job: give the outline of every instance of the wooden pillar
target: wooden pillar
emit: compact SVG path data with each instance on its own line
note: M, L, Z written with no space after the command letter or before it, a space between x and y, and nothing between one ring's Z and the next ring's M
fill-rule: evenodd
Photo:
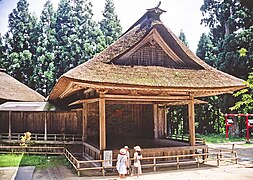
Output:
M100 133L100 150L102 150L106 149L106 127L105 110L105 103L104 94L100 94L99 103L99 125L100 129L99 127Z
M83 142L87 141L87 123L88 119L87 121L88 113L88 104L84 103L83 103L82 118L83 127L82 132L83 132L82 134L82 138Z
M44 112L45 117L44 120L44 140L47 141L47 112Z
M165 125L164 125L165 139L168 135L168 121L167 117L168 109L166 109L168 108L164 109L164 113Z
M166 122L165 113L165 108L161 107L162 108L158 108L158 138L164 138L165 136L165 123L166 125L165 120Z
M159 135L159 133L158 135L159 131L158 116L158 104L154 104L153 107L154 122L154 139L158 139Z
M11 140L11 135L12 131L10 130L12 130L11 125L12 127L11 122L11 111L9 111L8 118L8 132L9 140Z
M189 123L189 131L190 137L189 141L191 146L194 146L196 144L195 141L195 120L194 105L194 96L190 94L190 100L188 105L188 109Z

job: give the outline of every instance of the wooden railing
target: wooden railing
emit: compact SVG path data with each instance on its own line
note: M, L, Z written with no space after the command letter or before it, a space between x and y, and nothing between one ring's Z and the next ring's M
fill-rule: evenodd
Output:
M39 154L45 154L64 155L68 160L77 172L78 176L80 176L82 171L95 170L101 170L103 176L104 176L107 168L115 169L116 161L118 160L114 159L112 161L112 167L105 166L108 160L93 160L81 161L76 158L69 150L63 147L32 147L10 146L0 146L0 153L16 153ZM153 171L157 171L157 167L169 167L174 166L178 169L185 164L195 164L198 168L200 165L200 163L204 163L208 160L205 157L212 155L217 155L217 166L219 166L221 161L229 160L233 160L237 163L238 159L236 151L232 150L233 151L224 151L220 150L217 154L213 153L188 154L182 155L161 156L157 157L146 157L142 158L142 167L153 168ZM229 155L233 155L230 158ZM101 152L97 152L98 154ZM226 157L224 156L226 153ZM133 162L133 157L132 160Z
M40 134L32 133L31 138L32 136L31 141L35 141L37 143L41 143L39 142L45 143L46 140L48 143L52 142L54 143L59 142L60 144L63 142L67 143L70 142L81 142L82 140L82 135L78 134L47 134L45 138L45 134ZM4 133L0 134L0 142L15 142L20 141L24 133L11 133L11 135L10 135L7 133Z
M44 154L59 155L63 155L64 153L64 147L52 147L46 146L48 147L42 146L35 146L37 147L30 146L26 147L20 146L0 146L0 153L17 153L34 154Z
M179 135L173 135L167 136L167 138L176 140L180 140L189 142L189 135L185 135L181 134ZM197 144L206 144L205 139L201 138L195 138L196 145Z
M232 144L232 150L230 151L226 149L227 150L219 149L217 156L217 166L221 165L220 164L220 161L228 161L228 159L231 163L233 160L236 164L238 163L238 159L237 152L235 150L234 144ZM232 157L231 155L232 153Z
M91 145L87 143L83 142L84 149L84 153L91 157L91 158L96 159L100 159L100 154L101 156L100 150Z

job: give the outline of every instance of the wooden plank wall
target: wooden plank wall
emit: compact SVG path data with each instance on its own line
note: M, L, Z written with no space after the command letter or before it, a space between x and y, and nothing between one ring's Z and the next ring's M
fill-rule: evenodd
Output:
M46 114L47 122L47 133L50 134L82 134L82 111L77 111L55 112L26 112L28 111L22 112L13 112L15 111L11 112L11 117L12 133L22 133L28 131L32 132L33 133L39 133L43 134L44 133L45 125L45 116ZM2 133L8 133L8 124L9 112L1 111L0 114L0 129Z
M106 132L107 138L153 138L153 127L154 129L153 120L153 109L152 105L136 104L106 104ZM99 139L98 140L99 134L99 120L98 103L87 104L88 112L88 120L87 125L88 141L98 145Z

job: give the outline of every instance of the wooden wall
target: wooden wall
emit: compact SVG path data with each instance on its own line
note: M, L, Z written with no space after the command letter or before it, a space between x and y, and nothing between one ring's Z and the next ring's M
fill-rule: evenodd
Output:
M45 121L45 115L47 119L47 133L50 134L82 134L82 111L77 111L55 112L17 112L13 111L12 113L11 111L11 119L12 133L22 133L28 131L32 133L39 133L43 134L44 133ZM9 112L4 111L0 111L0 132L4 133L8 133L9 121Z
M107 138L153 138L153 131L154 127L153 120L153 105L133 104L106 104L106 132ZM99 120L98 107L98 103L88 104L88 126L87 124L88 132L88 139L97 139L99 136Z

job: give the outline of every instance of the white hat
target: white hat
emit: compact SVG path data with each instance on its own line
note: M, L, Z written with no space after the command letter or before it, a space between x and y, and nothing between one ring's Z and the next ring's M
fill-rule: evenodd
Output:
M124 149L129 149L129 147L128 146L124 146Z
M141 150L140 146L136 146L133 148L137 151L141 151Z
M126 153L126 149L122 148L120 150L120 154L125 155Z

